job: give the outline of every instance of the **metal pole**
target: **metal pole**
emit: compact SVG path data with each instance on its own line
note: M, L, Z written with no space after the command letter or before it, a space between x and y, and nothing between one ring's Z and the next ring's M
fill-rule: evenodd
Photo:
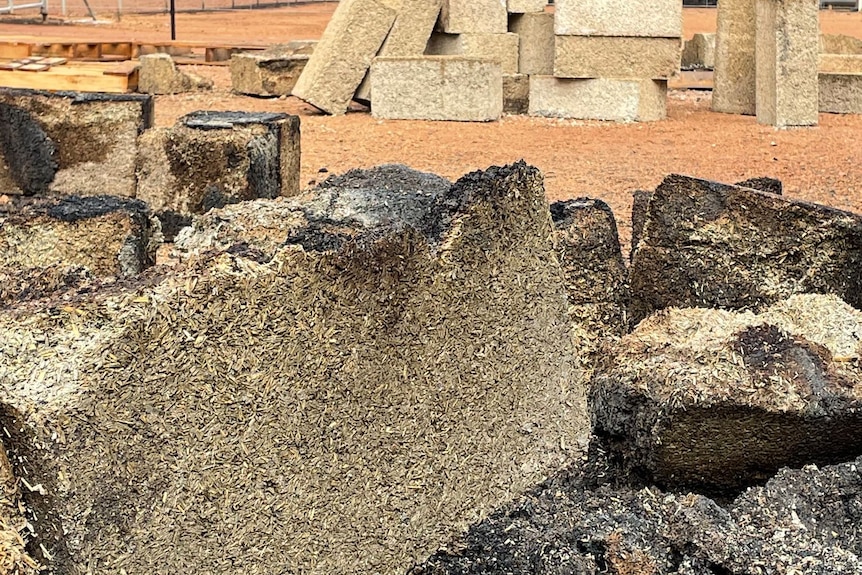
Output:
M176 40L176 30L175 17L176 13L175 4L175 0L170 0L170 15L171 37L172 41Z

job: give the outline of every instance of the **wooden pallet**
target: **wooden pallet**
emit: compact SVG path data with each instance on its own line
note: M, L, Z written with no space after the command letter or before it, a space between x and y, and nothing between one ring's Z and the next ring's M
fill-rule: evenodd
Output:
M114 63L82 62L69 62L64 65L53 66L42 71L28 72L20 70L0 70L0 87L55 91L106 92L107 93L128 93L136 90L138 81L137 62Z
M118 61L135 59L144 54L165 53L185 61L181 63L210 64L217 65L229 61L232 54L242 51L264 50L267 46L259 45L241 45L215 44L207 42L178 42L142 43L121 41L115 42L94 42L59 40L47 40L43 38L22 36L2 39L0 43L0 59L15 59L33 56L62 57L72 60L99 61Z

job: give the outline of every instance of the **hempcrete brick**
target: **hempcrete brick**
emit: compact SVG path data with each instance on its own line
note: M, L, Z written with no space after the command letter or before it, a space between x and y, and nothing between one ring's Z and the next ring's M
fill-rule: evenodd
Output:
M664 79L673 75L679 70L681 46L681 38L606 37L602 36L556 36L555 43L554 75L561 78L607 78L622 79L639 78Z
M517 34L510 33L500 34L475 34L471 33L459 34L445 34L435 33L430 37L426 51L426 55L453 55L485 58L500 62L503 74L516 74L519 70L519 38Z
M509 17L509 31L518 34L519 40L518 68L519 74L530 74L549 75L553 74L554 50L555 41L554 32L554 17L552 13L540 13L514 14Z
M758 123L780 127L816 125L818 120L818 84L819 28L817 0L756 0L756 114Z
M667 82L662 80L577 79L563 79L550 76L534 76L530 76L529 115L582 119L605 120L624 122L660 120L666 118L666 100Z
M712 100L712 109L718 112L751 115L755 115L755 0L722 0L718 5L715 54L714 85Z
M344 114L371 63L381 46L396 18L396 11L375 0L342 0L336 9L326 29L293 89L293 95L330 114Z
M372 113L374 117L394 119L408 119L482 121L497 120L500 116L503 108L502 75L499 63L486 59L455 56L424 56L404 58L376 58L372 65L371 81L374 98Z
M556 0L555 5L555 34L560 35L635 36L650 37L680 37L682 30L682 3L678 0L654 0L646 4L629 0Z

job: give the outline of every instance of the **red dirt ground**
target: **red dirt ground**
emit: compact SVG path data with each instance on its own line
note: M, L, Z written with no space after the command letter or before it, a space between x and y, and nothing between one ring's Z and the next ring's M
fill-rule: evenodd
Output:
M454 179L472 170L523 159L544 171L549 200L586 196L604 199L614 210L624 243L630 236L631 191L654 188L665 175L676 172L728 182L764 175L783 179L787 195L862 213L862 116L821 115L818 128L779 130L757 124L754 118L710 112L710 92L670 92L667 121L644 124L618 124L510 116L492 124L378 120L359 110L340 117L325 117L295 98L261 99L231 95L227 68L214 66L194 66L193 71L216 80L214 91L156 98L156 123L169 126L183 113L201 109L286 111L302 116L302 183L309 184L333 173L395 161ZM319 37L335 5L309 4L282 9L178 14L178 39L222 43L271 43ZM94 25L20 25L0 18L0 37L24 35L81 40L110 40L165 41L168 37L168 21L165 15L125 15L121 21ZM828 33L842 33L862 37L862 13L822 11L821 30ZM685 9L684 36L715 30L715 9Z

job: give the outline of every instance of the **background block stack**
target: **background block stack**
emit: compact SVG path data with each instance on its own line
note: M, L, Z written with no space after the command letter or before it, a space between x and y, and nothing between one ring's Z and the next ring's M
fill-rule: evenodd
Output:
M679 70L682 23L681 3L675 0L658 0L645 11L640 4L618 0L559 0L556 4L554 27L555 38L554 47L553 76L536 76L531 79L530 114L602 120L647 121L663 119L666 115L664 103L668 78ZM617 93L626 94L623 99L615 99L607 95ZM661 105L656 106L656 94Z

